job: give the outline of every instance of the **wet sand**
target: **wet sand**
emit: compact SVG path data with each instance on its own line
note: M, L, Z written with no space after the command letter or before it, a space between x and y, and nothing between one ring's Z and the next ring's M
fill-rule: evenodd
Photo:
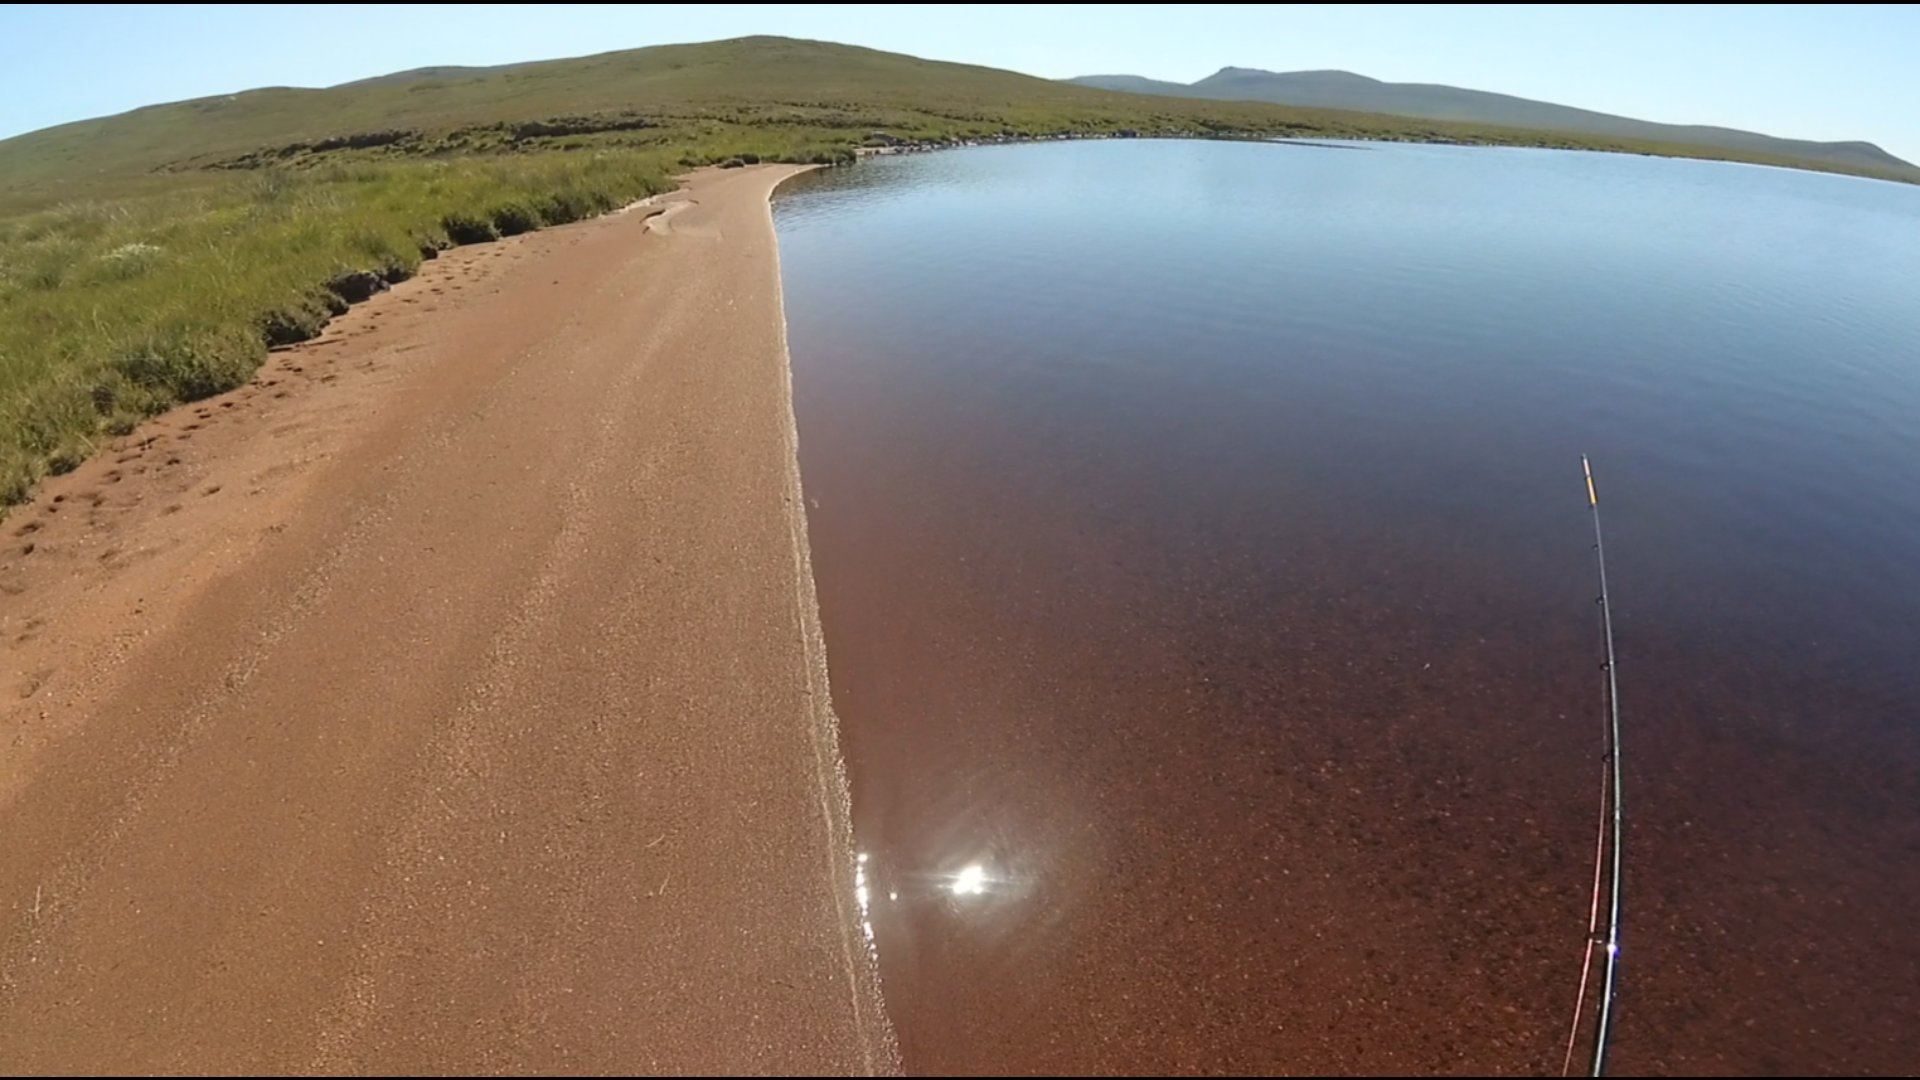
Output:
M447 253L412 280L342 316L320 339L275 355L252 385L149 423L8 517L0 573L6 700L0 720L0 1069L23 1072L889 1072L894 1052L853 907L853 855L805 548L769 193L791 168L699 173L658 219L649 209Z

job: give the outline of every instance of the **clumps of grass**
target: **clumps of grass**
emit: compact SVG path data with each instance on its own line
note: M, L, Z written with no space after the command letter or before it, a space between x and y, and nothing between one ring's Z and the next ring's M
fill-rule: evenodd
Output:
M361 302L386 289L389 284L384 274L369 270L356 270L339 274L327 283L327 290L348 304Z
M459 211L448 215L441 220L441 227L447 237L455 244L468 244L485 242L498 239L500 234L490 215L484 216L464 211Z
M47 463L47 471L49 475L63 475L76 469L94 452L95 446L90 440L77 437L64 443L49 456ZM127 430L132 431L132 424L129 420Z
M824 166L840 166L853 164L858 156L852 148L845 146L797 151L794 156L783 158L786 162L798 164L810 164Z
M101 442L170 407L234 389L250 379L272 346L307 340L352 302L412 275L422 260L451 244L472 243L591 216L667 187L666 152L531 153L448 162L413 160L203 176L184 188L110 202L64 206L0 221L0 507L26 499L37 477L74 468Z
M537 211L530 205L519 202L509 202L493 209L489 215L493 226L499 236L510 236L538 229L545 223Z
M588 218L607 212L615 208L616 202L604 191L576 188L552 192L541 200L537 208L543 220L550 225L563 224Z

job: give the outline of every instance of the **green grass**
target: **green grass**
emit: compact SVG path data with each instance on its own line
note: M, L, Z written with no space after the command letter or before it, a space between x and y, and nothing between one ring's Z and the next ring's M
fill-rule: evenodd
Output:
M411 275L425 254L450 245L455 225L469 241L587 217L666 186L671 163L657 153L545 153L471 162L360 163L202 178L178 192L121 200L80 202L0 222L0 499L17 502L40 474L75 466L102 440L167 407L239 386L258 369L270 340L289 341L309 337L346 305L326 284L351 271L372 270L393 281Z
M582 218L664 188L686 167L760 160L842 162L876 131L909 141L1073 132L1216 137L1312 136L1544 146L1719 158L1804 167L1809 163L1670 144L1648 144L1260 104L1146 97L826 43L754 38L487 69L428 69L325 90L273 89L164 105L0 140L0 506L25 498L38 476L76 466L101 442L160 410L243 384L262 362L269 342L308 337L344 305L328 283L357 270L404 278L433 250Z

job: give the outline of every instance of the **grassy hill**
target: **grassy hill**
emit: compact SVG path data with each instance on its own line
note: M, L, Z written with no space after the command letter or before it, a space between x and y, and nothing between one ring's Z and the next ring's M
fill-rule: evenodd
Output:
M431 67L322 89L270 88L139 109L0 140L0 505L23 498L38 475L73 467L105 439L174 404L226 390L252 377L270 345L310 336L372 280L398 281L443 247L582 218L668 186L671 175L696 165L769 159L829 163L850 160L855 147L874 139L932 142L1067 133L1227 137L1316 136L1545 146L1713 157L1812 167L1839 167L1755 152L1331 110L1123 93L834 44L759 37L488 68Z
M413 155L532 148L503 136L515 126L560 118L632 116L650 122L653 135L619 140L626 145L694 144L728 125L779 133L783 140L810 133L823 146L850 146L876 127L927 138L1014 131L1135 129L1169 133L1305 134L1567 146L1648 152L1643 130L1584 131L1576 124L1542 120L1602 114L1444 87L1406 87L1339 73L1275 74L1230 68L1186 89L1191 97L1143 102L1138 93L1164 94L1181 85L1127 77L1094 77L1135 92L1129 96L982 67L941 62L829 43L762 37L621 51L587 57L484 68L432 67L320 89L272 88L142 108L112 117L76 122L0 141L0 211L85 192L141 189L155 174L227 164L256 151L370 135L404 133L394 153ZM1863 170L1906 166L1890 155L1824 160L1820 148L1845 144L1792 143L1727 147L1662 133L1660 152ZM1439 91L1521 103L1490 119L1460 105L1424 106L1417 92ZM1202 99L1253 97L1285 93L1315 99L1287 108ZM1322 75L1341 76L1338 87L1320 86Z
M1560 131L1596 137L1713 148L1732 154L1759 154L1802 161L1803 165L1920 182L1920 169L1864 141L1823 142L1787 139L1720 127L1658 123L1495 93L1434 84L1391 83L1343 71L1305 71L1280 73L1229 66L1192 85L1121 75L1088 76L1066 81L1077 85L1137 93L1220 100L1259 101L1308 108L1359 110L1449 122Z
M1475 131L1386 118L1245 104L1144 100L983 67L928 61L864 48L776 38L749 38L703 44L663 46L579 58L486 68L427 68L321 89L272 88L143 108L116 116L63 125L0 142L0 209L25 206L75 190L117 192L154 174L229 165L254 152L363 136L403 134L389 155L413 156L531 148L541 140L508 138L516 126L560 119L629 117L648 122L617 141L625 146L695 145L719 135L761 136L760 149L779 149L803 134L824 146L851 147L877 128L914 138L1128 128L1167 133L1338 134L1508 142L1537 141L1541 133Z

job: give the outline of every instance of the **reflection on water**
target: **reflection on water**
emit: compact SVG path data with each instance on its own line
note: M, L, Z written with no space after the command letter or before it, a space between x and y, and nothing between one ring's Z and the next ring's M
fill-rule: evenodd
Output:
M987 891L988 879L984 868L978 864L970 864L956 874L947 888L956 896L981 895Z
M863 860L858 887L908 1067L917 1071L1544 1071L1556 1067L1584 944L1602 718L1581 452L1591 453L1608 486L1608 554L1628 732L1628 949L1615 1059L1621 1071L1906 1071L1920 1055L1920 945L1906 903L1920 886L1920 472L1920 189L1734 165L1536 151L1118 142L997 148L881 161L791 183L776 202L812 551Z
M855 897L864 936L869 950L874 948L875 938L871 914L871 893L867 878L869 855L863 851L856 856L855 879Z

